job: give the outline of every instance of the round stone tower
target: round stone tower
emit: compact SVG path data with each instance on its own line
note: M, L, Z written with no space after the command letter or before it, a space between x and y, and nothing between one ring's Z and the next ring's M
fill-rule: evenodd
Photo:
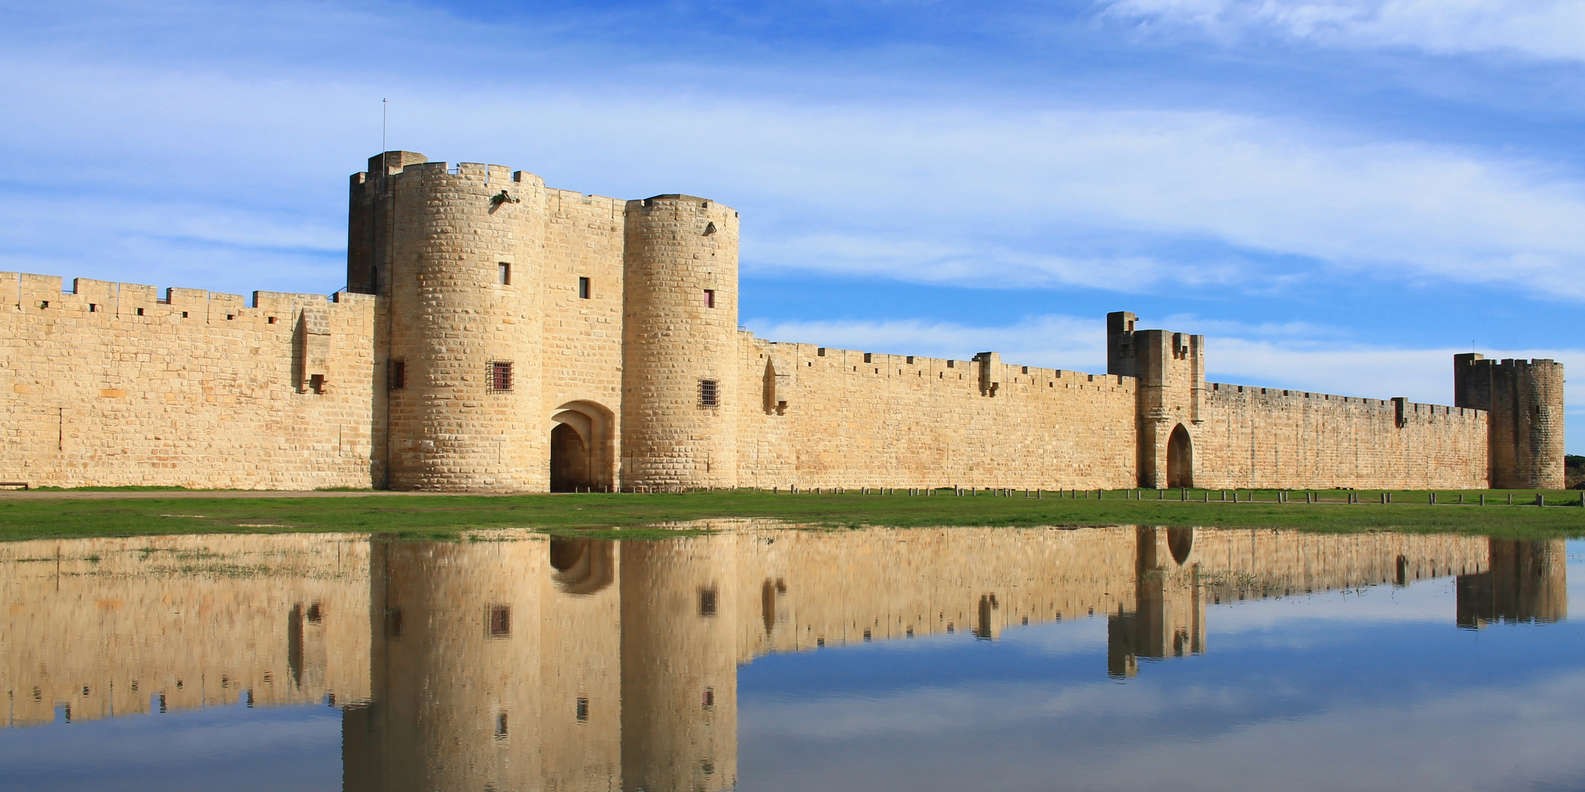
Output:
M354 195L353 212L366 211L372 216L360 225L369 237L349 259L349 281L386 298L387 374L390 488L442 490L546 490L548 442L536 423L541 396L542 363L539 346L543 321L538 254L542 246L544 189L537 177L498 166L463 163L452 169L409 152L372 158L361 205Z
M737 379L738 213L729 207L701 198L682 195L663 195L626 204L623 296L622 477L624 488L727 487L736 486L736 410L740 396Z
M1565 486L1564 463L1564 367L1560 362L1548 359L1495 361L1474 353L1455 356L1455 404L1460 406L1488 410L1488 447L1491 488L1561 489Z

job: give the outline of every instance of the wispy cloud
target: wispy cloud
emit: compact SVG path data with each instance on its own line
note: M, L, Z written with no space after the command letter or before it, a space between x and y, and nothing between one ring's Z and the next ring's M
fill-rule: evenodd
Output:
M1272 2L1268 0L1113 0L1107 6L1111 15L1152 23L1191 27L1233 42L1253 35L1272 35L1330 46L1354 48L1404 48L1436 54L1501 54L1542 60L1585 61L1585 6L1573 0L1303 0L1292 2Z

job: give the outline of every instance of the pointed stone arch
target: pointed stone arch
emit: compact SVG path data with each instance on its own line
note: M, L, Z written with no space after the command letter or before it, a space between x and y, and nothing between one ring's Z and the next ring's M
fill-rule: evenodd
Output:
M1194 452L1192 439L1186 427L1180 423L1173 429L1168 443L1167 456L1167 478L1166 483L1169 488L1192 488L1194 484Z
M549 479L551 492L581 490L604 491L614 488L616 451L615 444L615 417L613 411L596 402L583 400L566 403L557 408L552 415L550 429Z

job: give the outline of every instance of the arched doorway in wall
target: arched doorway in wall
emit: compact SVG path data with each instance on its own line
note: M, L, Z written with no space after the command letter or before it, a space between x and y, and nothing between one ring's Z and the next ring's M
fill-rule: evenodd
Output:
M1170 436L1167 453L1167 486L1171 488L1190 488L1194 487L1193 464L1193 452L1192 441L1184 425L1178 424Z
M606 491L614 482L613 412L598 403L587 401L575 401L564 404L553 413L550 431L549 477L551 492Z
M615 578L614 543L604 540L575 539L558 537L550 539L548 551L553 580L563 593L586 595L605 589Z

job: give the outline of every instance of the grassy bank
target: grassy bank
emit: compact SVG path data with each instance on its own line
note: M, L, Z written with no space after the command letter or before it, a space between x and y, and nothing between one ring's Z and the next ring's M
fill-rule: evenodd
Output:
M376 494L348 497L303 497L143 493L138 496L0 498L0 541L66 537L204 533L323 531L370 532L417 538L452 537L464 529L520 527L557 532L584 531L635 537L654 535L653 524L716 518L772 519L828 527L887 526L1076 526L1130 524L1298 529L1331 532L1374 530L1477 534L1519 538L1585 536L1585 509L1579 505L1580 493L1544 492L1547 508L1535 507L1536 491L1466 492L1440 491L1433 506L1430 492L1391 491L1383 505L1383 491L1290 492L1283 503L1275 491L1248 491L1232 491L1123 492L1023 493L955 495L950 491L910 495L905 491L886 494L773 493L744 491L644 494L525 495L515 496Z

